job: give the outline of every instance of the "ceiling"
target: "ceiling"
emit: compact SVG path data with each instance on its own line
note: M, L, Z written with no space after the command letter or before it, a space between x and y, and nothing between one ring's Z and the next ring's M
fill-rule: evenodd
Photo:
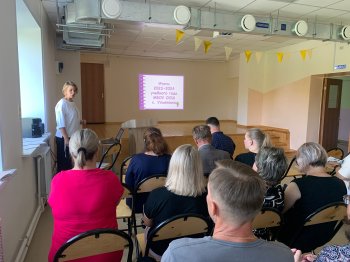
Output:
M183 40L178 44L175 43L175 27L158 25L139 22L130 22L113 20L114 31L109 39L107 37L105 46L100 52L116 55L127 56L158 57L178 59L226 60L225 47L230 47L232 50L231 58L248 49L256 51L265 51L292 45L302 42L307 40L301 38L272 35L255 35L251 33L235 33L230 36L212 38L212 31L185 30L185 34ZM269 17L269 16L293 20L302 19L319 23L350 24L350 0L344 0L226 0L194 0L190 1L174 0L167 0L166 4L177 6L178 5L184 5L191 7L214 10L220 10L234 14L250 14L260 16ZM56 0L42 0L44 6L51 20L54 26L57 20L57 15ZM213 43L210 49L206 55L202 46L195 52L194 35L202 40L208 40ZM74 0L57 0L60 8ZM150 4L164 4L164 1L151 0ZM133 1L148 4L149 0Z

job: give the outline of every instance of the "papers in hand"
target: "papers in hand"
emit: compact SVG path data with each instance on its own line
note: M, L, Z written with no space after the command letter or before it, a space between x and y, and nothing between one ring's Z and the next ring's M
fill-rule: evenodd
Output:
M334 157L331 156L327 158L327 162L335 162L339 164L342 164L343 160L338 159Z

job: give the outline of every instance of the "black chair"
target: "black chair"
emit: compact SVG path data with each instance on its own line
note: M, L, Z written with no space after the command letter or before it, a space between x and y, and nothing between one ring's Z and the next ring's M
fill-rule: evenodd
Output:
M123 183L125 183L125 177L127 169L131 161L132 157L133 156L129 156L123 160L121 164L120 171L120 181Z
M133 243L130 237L125 233L119 230L113 229L95 229L80 234L70 239L59 248L54 257L54 262L67 261L75 259L88 257L101 254L109 253L117 251L124 251L128 248L127 262L132 262Z
M165 250L171 241L177 239L185 237L193 237L200 238L209 235L211 231L212 225L211 221L205 217L201 215L197 214L181 214L183 215L178 215L171 218L150 229L147 235L147 241L146 241L143 233L137 234L137 242L141 249L142 256L149 256L149 249L155 250L155 247L160 245L162 247L159 249L165 249L158 255L162 255Z
M132 236L132 223L135 219L133 211L126 203L126 199L131 199L132 202L133 200L133 193L131 189L124 183L122 183L124 190L123 194L119 203L116 208L116 215L117 219L123 219L123 221L127 220L127 224L129 236Z
M300 175L299 173L295 173L295 169L292 167L296 165L296 157L293 157L288 166L285 172L281 178L281 181L288 176L289 177L295 177Z
M335 202L326 205L318 209L310 215L306 217L303 224L297 229L289 244L290 247L295 247L299 249L299 245L306 242L309 250L301 250L304 252L310 252L323 245L330 241L342 226L344 218L346 217L346 205L342 202ZM304 239L304 234L308 234L308 239L312 235L313 239L311 242ZM308 231L308 230L312 229L312 232Z
M272 241L276 239L277 237L278 232L279 228L283 222L283 218L281 212L278 210L274 208L267 207L263 207L261 211L255 218L253 222L253 231L256 236L267 240Z
M100 161L100 162L97 163L97 167L100 168L109 170L112 169L117 160L118 157L121 151L122 147L120 143L113 143L115 144L111 144L103 155ZM108 162L105 162L106 158L107 160L108 158L112 161Z

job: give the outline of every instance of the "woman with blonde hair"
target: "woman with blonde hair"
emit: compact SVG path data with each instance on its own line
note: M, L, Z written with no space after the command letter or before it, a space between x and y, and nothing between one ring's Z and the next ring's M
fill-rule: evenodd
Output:
M134 190L138 184L140 182L144 179L153 175L160 174L167 175L169 163L171 156L169 153L168 146L161 132L158 128L150 127L145 130L143 138L145 146L144 152L133 155L129 165L127 169L125 180L126 184L132 189ZM137 194L133 201L134 207L136 213L143 213L143 205L147 198L148 193ZM132 203L130 199L127 199L127 204L131 207Z
M74 133L69 142L71 156L74 161L74 167L70 170L62 171L55 175L51 183L51 190L48 201L49 205L51 206L54 224L51 248L49 254L49 262L53 261L54 256L61 245L71 238L79 234L89 230L101 228L112 228L116 229L118 226L116 218L116 207L123 193L123 188L117 176L111 171L96 168L96 164L99 140L95 132L89 129L83 129ZM113 252L99 256L98 255L81 261L121 261L122 252Z
M189 144L178 146L178 148L174 151L170 161L168 175L166 181L165 187L159 188L152 191L147 200L144 206L144 214L143 218L144 224L148 227L153 227L170 218L177 215L189 213L194 213L209 217L206 202L206 179L203 174L202 165L198 150ZM161 255L167 247L168 242L165 246L162 245L151 248L155 253Z
M255 161L256 154L258 153L261 147L267 147L272 146L272 144L269 135L257 128L251 128L253 129L248 129L246 133L245 134L244 143L245 149L249 150L249 152L240 154L236 156L235 161L238 161L248 165L252 167Z
M69 151L69 141L70 137L74 134L74 132L80 129L80 124L86 124L86 120L80 120L79 112L76 105L73 100L78 91L77 85L72 81L68 81L64 83L62 90L64 97L56 104L55 109L56 120L57 128L55 138L56 142L57 156L57 173L63 170L67 170L72 168L72 162Z

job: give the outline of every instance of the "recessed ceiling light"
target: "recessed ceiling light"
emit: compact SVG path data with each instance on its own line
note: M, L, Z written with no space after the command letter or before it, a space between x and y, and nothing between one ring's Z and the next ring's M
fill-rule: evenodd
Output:
M119 17L121 13L121 5L119 1L120 0L103 0L101 6L103 12L106 17L111 19L115 19Z

